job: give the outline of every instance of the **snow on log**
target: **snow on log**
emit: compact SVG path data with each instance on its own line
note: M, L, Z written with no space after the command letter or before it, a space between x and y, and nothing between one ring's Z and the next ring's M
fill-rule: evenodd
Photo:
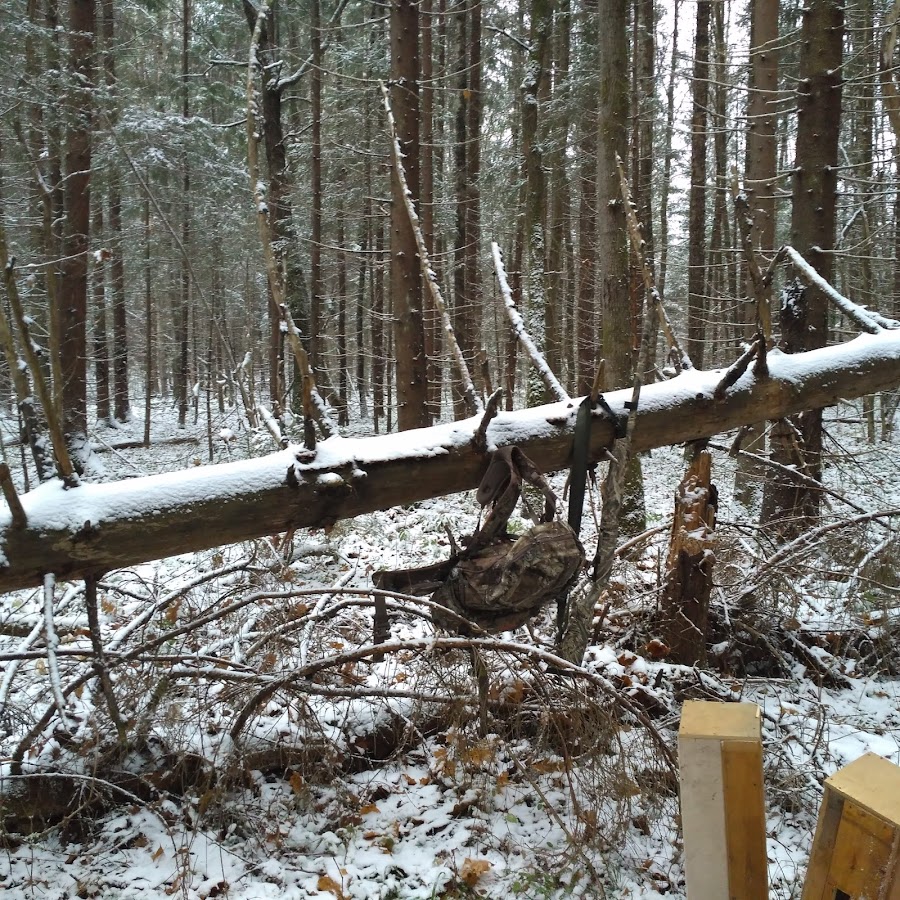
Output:
M390 435L356 439L333 437L320 443L315 453L292 447L260 459L216 465L105 484L87 484L67 489L59 482L45 483L21 498L27 525L17 528L8 509L0 513L0 591L40 585L45 572L68 579L298 528L325 528L338 520L477 487L487 464L487 454L475 437L482 420L477 416L458 422ZM720 400L713 397L723 371L687 371L669 381L643 387L632 442L636 451L703 438L763 419L776 419L810 408L820 408L900 385L900 331L885 331L831 347L787 356L775 350L768 355L770 378L759 378L747 370ZM488 449L518 444L545 473L569 466L578 398L511 413L500 413L490 421L486 434ZM613 440L613 424L597 412L591 436L591 458L600 459ZM624 415L631 388L605 395L612 411Z

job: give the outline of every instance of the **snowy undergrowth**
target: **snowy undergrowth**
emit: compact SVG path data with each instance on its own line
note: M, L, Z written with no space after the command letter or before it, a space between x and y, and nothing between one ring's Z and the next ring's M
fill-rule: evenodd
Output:
M662 526L617 566L605 617L579 677L547 671L554 640L552 610L526 628L478 646L489 677L486 696L480 696L468 647L433 630L424 607L409 599L390 599L391 636L380 657L372 652L371 572L446 558L449 538L473 531L478 517L471 493L362 516L324 533L300 533L162 561L112 573L98 584L105 655L127 740L118 745L109 705L92 666L83 585L55 586L54 618L60 646L52 666L45 648L42 592L21 592L4 598L0 617L3 792L20 803L6 808L0 883L9 898L220 896L233 898L632 897L684 896L675 783L658 741L673 748L681 701L692 698L755 700L763 708L772 896L798 897L824 777L869 749L900 763L900 710L893 643L897 599L895 519L845 524L860 513L840 497L868 512L900 506L891 446L863 444L859 426L829 424L828 498L821 538L782 553L751 525L754 514L732 501L733 463L717 451L713 471L720 493L714 620L721 669L705 672L668 665L653 649L653 621L674 490L685 468L680 449L657 451L643 459L649 528ZM106 470L117 478L157 468L163 452L171 468L206 460L202 444L103 454ZM219 459L252 451L255 437L215 444ZM63 803L25 794L55 785ZM583 538L592 553L594 517L587 513ZM53 693L66 695L63 717Z

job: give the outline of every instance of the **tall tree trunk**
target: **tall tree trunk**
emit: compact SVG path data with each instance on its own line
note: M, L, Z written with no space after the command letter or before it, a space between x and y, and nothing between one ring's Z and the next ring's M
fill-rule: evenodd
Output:
M797 97L798 121L792 191L791 245L798 250L825 280L832 282L835 225L839 135L841 118L844 0L810 0L804 11L801 37L800 74ZM782 347L790 353L826 346L828 333L827 302L823 292L794 278L785 288L781 310ZM773 479L768 482L763 511L764 522L774 523L776 532L788 539L819 513L821 493L806 486ZM802 445L802 462L807 475L821 480L822 416L820 408L801 414L796 425Z
M69 92L71 116L67 130L65 160L65 234L60 291L59 324L62 386L63 427L76 469L83 470L89 448L87 442L87 357L86 334L91 187L95 13L95 0L70 0L70 54L69 67L71 82Z
M849 29L859 78L856 123L852 136L855 173L862 183L861 187L869 192L877 190L873 177L873 132L875 125L875 84L877 77L877 52L874 37L874 13L872 0L859 0L855 10L855 21ZM873 237L869 212L864 206L858 218L861 228L861 238L857 246L860 255L857 288L849 295L860 298L860 302L879 308L880 304L871 260L878 254ZM875 423L875 396L863 397L863 410L868 443L874 443L876 438Z
M470 305L469 326L473 363L482 347L483 301L479 264L481 245L481 132L483 103L482 84L482 0L468 0L468 82L469 100L466 108L468 145L466 157L466 175L467 193L465 209L466 226L465 271L466 296Z
M344 219L346 211L343 194L340 194L337 201L336 217L338 226L337 235L338 250L337 255L337 274L338 318L336 340L338 375L338 425L349 425L349 381L347 345L347 294L348 288L346 252L344 248L346 235ZM346 184L346 169L341 168L338 173L338 184Z
M754 252L764 257L774 252L776 236L777 113L779 54L778 36L779 0L753 0L750 10L750 59L744 187L750 209L751 223L750 233ZM735 480L735 496L749 508L755 501L767 472L748 454L738 456ZM765 422L753 423L743 447L750 452L762 451L765 443ZM757 314L744 325L744 335L749 337L758 330ZM748 271L745 276L748 296L755 296ZM771 288L766 302L771 309Z
M355 305L355 383L359 404L359 416L364 419L368 417L368 403L366 382L365 351L365 332L364 327L365 317L366 273L369 267L369 252L371 244L369 236L370 230L371 204L367 199L364 209L364 219L360 226L360 235L359 244L361 252L358 266Z
M281 54L277 43L275 14L271 6L260 37L258 56L267 70L260 89L260 102L268 180L266 198L272 229L278 275L283 281L286 305L297 326L310 362L317 356L315 343L318 339L318 329L312 329L310 303L305 290L304 276L299 264L291 199L292 181L288 165L286 141L282 116L283 92L294 80L280 80L275 73L280 67ZM276 309L270 295L268 304L269 320L269 393L272 404L280 403L284 395L283 372L283 343L281 330L282 314ZM257 18L256 6L249 0L244 0L243 6L250 33L254 31Z
M598 153L597 238L603 357L607 365L607 389L624 387L632 383L635 352L629 280L629 263L625 211L618 174L617 159L626 160L629 116L629 83L621 74L628 71L627 30L629 0L600 0L599 9L601 23L599 49L600 54ZM639 457L631 456L627 461L628 470L622 502L620 528L624 534L636 534L645 528L643 482Z
M320 346L319 337L322 326L322 308L324 289L322 266L322 218L323 214L322 155L322 64L320 0L311 0L311 19L310 24L312 67L310 75L311 127L311 152L310 165L311 187L310 266L311 293L309 358L316 380L321 380L322 361L320 357Z
M692 96L691 141L691 180L689 196L688 249L688 302L687 351L697 369L703 367L706 336L707 301L705 294L707 140L707 111L709 99L709 40L710 0L697 0Z
M540 345L544 343L543 325L547 300L546 291L546 186L542 140L545 125L542 121L542 113L549 95L550 53L552 32L553 0L531 0L530 54L526 73L522 83L522 153L525 171L524 258L525 282L527 286L526 319L529 329ZM531 405L544 401L545 392L543 383L530 368L526 401Z
M547 294L544 312L545 358L551 370L562 380L563 372L563 360L562 343L565 305L563 301L566 294L564 251L568 197L568 183L565 163L568 146L569 118L570 14L571 0L558 0L558 8L553 30L554 44L553 95L556 107L552 122L551 148L548 159L550 176L550 205L548 226L547 269Z
M421 273L412 225L406 212L398 173L392 176L391 237L391 302L393 307L398 428L402 430L425 426L427 422L427 379L425 355ZM407 184L415 204L420 200L419 137L419 14L416 0L390 0L391 90L390 100L396 124L398 140L404 161Z
M189 387L189 316L191 285L191 276L188 255L191 243L191 177L186 134L190 114L189 57L191 34L191 0L182 0L182 38L181 61L182 97L182 120L185 131L181 162L182 169L181 192L181 214L182 218L181 239L182 250L181 263L180 301L176 314L175 331L177 351L175 370L175 390L178 409L178 428L186 427Z
M598 335L596 301L597 273L596 269L597 185L597 145L598 123L597 108L599 93L596 86L598 23L598 0L584 0L583 40L580 46L582 77L588 83L578 89L581 95L578 148L580 195L579 205L577 299L575 335L577 343L577 378L575 392L580 396L590 392L597 365Z
M110 366L107 327L106 274L104 254L102 250L95 255L92 269L93 291L93 355L94 359L96 415L99 424L110 425L111 416L110 393ZM92 234L97 243L103 240L103 198L98 192L94 192L94 207L92 226Z
M630 383L633 372L633 350L628 278L629 266L626 230L626 220L617 167L617 157L626 160L629 111L628 81L621 74L628 71L627 34L628 0L599 0L599 17L603 24L599 36L600 67L597 156L597 185L598 255L602 324L602 347L607 366L608 388L620 388Z
M751 233L756 253L771 254L775 246L776 224L777 109L779 60L780 49L778 43L779 0L754 0L751 4L750 73L748 97L745 169L744 183L752 220Z
M426 249L436 276L440 281L440 275L435 260L435 162L434 57L433 40L435 31L432 0L424 0L421 4L421 58L422 80L420 115L421 131L420 165L421 169L421 225ZM424 336L427 373L427 400L429 421L433 423L441 416L441 382L437 348L440 340L440 326L439 315L431 303L425 303L424 315Z
M384 300L385 264L384 253L385 247L383 222L379 220L375 226L375 253L373 261L373 276L371 280L372 336L372 353L373 425L375 433L379 433L379 423L385 416L386 411L385 394L385 307Z
M681 0L674 0L673 13L673 27L671 39L671 58L666 93L666 123L663 150L663 169L660 187L659 271L658 282L660 295L665 296L668 250L668 207L671 182L671 172L673 157L674 118L675 102L675 81L677 69L679 21L679 9Z
M114 416L117 421L126 422L131 418L128 377L128 333L126 309L124 256L125 247L122 236L122 192L121 175L117 165L113 162L108 167L109 197L109 216L110 246L112 257L110 262L113 342L113 382ZM101 0L104 52L104 70L107 89L110 93L109 106L109 121L114 128L119 117L118 86L116 72L115 20L113 0Z
M143 213L144 275L144 315L145 337L145 392L143 445L149 448L150 442L151 409L154 343L153 338L152 271L151 230L150 200L147 196L144 201Z
M728 268L732 245L724 240L729 231L727 204L729 177L727 152L728 132L727 114L728 94L728 71L726 63L725 18L721 4L715 4L712 9L713 30L715 46L712 93L713 158L715 170L712 218L705 288L708 306L708 328L707 341L710 345L710 352L706 354L707 364L714 366L733 358L728 341L725 299L728 295Z
M473 332L471 311L473 305L469 296L467 278L467 247L469 240L468 229L470 222L467 210L469 203L469 124L468 107L471 102L469 79L468 0L459 0L456 7L457 35L457 86L458 104L456 112L454 152L453 151L456 197L456 222L453 269L453 311L452 322L457 342L470 370L474 362ZM454 418L461 419L468 413L460 383L454 381L453 392Z

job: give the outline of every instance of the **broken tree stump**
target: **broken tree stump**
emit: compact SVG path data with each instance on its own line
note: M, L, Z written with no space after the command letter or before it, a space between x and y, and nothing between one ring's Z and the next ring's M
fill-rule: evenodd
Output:
M711 455L706 449L696 453L676 493L674 517L666 566L666 580L661 601L662 639L669 649L668 661L681 664L706 665L707 623L714 561L713 540L716 513L717 491L711 480Z

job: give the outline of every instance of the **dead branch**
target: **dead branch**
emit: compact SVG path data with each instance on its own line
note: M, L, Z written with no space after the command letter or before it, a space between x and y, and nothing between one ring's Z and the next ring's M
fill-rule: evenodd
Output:
M379 82L387 117L393 169L399 181L406 211L414 235L423 279L427 287L433 304L441 318L443 329L451 348L462 387L463 396L471 413L479 413L483 411L481 400L474 386L469 369L457 340L446 305L441 294L436 275L431 266L419 220L407 182L393 114L387 89L383 82Z
M69 485L77 484L77 477L66 444L57 405L47 384L36 351L18 293L11 262L8 258L4 231L0 228L0 262L4 267L8 297L13 316L19 333L21 346L48 424L48 429L59 475ZM10 330L5 315L0 316L3 321L2 330L8 333ZM4 333L4 344L8 344ZM9 344L13 340L10 335Z
M692 369L693 365L687 353L682 349L666 312L663 302L656 285L655 276L644 252L644 242L631 195L630 188L621 159L617 157L617 165L632 250L635 259L641 271L647 295L664 333L670 354L675 356L682 370ZM655 334L652 338L655 342Z
M761 334L726 371L714 392L714 397L719 400L724 397L729 387L733 386L746 371L752 360L760 353L760 348L765 346L765 337Z
M0 487L10 509L13 528L23 528L27 523L27 518L23 507L12 480L9 468L6 462L0 462Z
M492 241L491 247L495 270L503 299L513 330L551 396L564 401L570 398L548 365L529 334L523 319L516 307L503 265L502 253L497 243Z
M337 429L327 413L327 408L321 398L316 402L317 392L315 388L312 370L296 324L286 302L284 283L274 253L268 206L265 199L265 187L260 177L258 154L258 106L255 85L260 66L257 55L263 27L269 10L268 0L263 0L259 7L250 46L247 79L247 115L246 119L249 179L257 213L257 221L263 250L271 300L284 326L300 376L304 418L308 423L315 418L326 437L336 434ZM305 427L304 434L308 446L314 435L311 427Z
M771 266L765 276L761 272L752 241L750 210L746 197L739 190L736 168L732 168L732 193L741 244L753 292L753 298L756 305L758 324L767 344L772 338L771 303L771 278L775 271Z
M882 322L887 323L883 326L875 322L870 312L842 295L808 263L798 251L789 245L785 245L784 250L800 277L810 285L817 287L827 298L838 309L865 332L871 334L879 334L883 327L894 329L900 328L900 322L885 319L880 317Z

